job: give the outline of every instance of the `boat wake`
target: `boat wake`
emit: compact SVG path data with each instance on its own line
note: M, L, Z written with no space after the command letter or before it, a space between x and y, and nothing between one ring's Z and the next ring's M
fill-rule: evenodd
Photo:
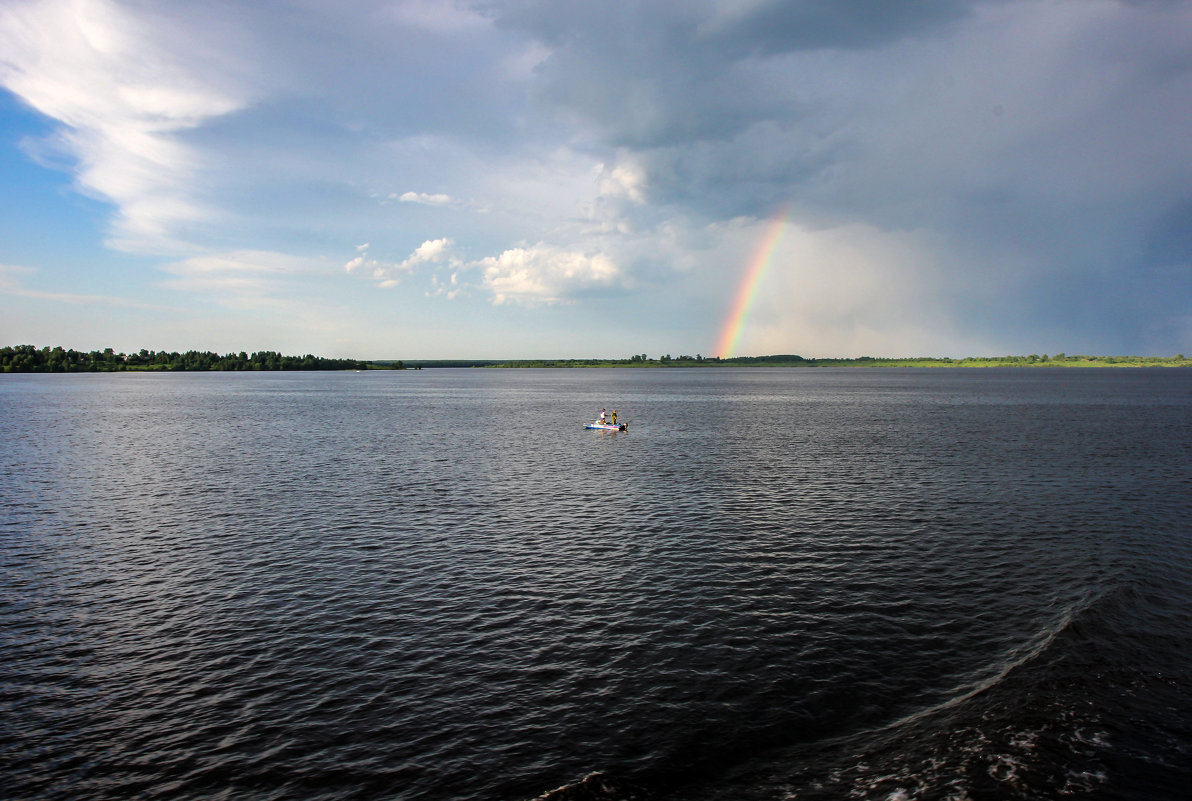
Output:
M565 785L536 797L531 801L653 801L657 796L644 788L599 772L593 772L577 782Z

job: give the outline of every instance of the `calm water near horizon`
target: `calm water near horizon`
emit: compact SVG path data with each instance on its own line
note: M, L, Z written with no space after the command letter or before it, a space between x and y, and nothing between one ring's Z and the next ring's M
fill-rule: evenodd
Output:
M1192 371L1181 369L749 369L427 370L405 372L0 375L0 797L7 799L358 799L527 801L598 771L591 796L679 799L1189 799L1192 773ZM628 432L584 431L602 407L618 410Z

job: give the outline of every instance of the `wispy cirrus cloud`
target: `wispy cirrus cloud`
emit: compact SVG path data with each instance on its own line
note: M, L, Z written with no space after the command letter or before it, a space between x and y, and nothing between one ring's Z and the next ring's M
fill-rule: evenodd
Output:
M176 251L175 226L211 218L193 185L202 165L195 150L186 144L179 134L244 107L249 96L228 74L227 62L206 65L201 71L175 57L173 46L185 40L188 32L157 19L153 24L118 3L107 0L36 0L6 4L0 11L0 84L38 111L62 124L51 138L25 143L34 155L60 154L74 164L75 178L81 190L112 202L117 208L110 243L121 250Z
M318 274L324 271L324 265L314 260L268 251L243 250L224 253L201 255L163 265L160 269L176 277L163 281L163 286L175 290L202 295L221 305L237 308L258 308L267 306L294 292L294 279Z
M141 302L117 296L47 291L26 287L26 279L35 277L39 270L22 266L0 264L0 294L50 301L74 305L97 305L135 309L166 310L163 306Z

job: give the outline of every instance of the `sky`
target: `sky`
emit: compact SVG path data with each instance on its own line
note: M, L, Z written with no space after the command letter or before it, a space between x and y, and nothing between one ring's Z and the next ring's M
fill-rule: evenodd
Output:
M371 359L600 358L797 354L809 357L1192 353L1192 3L1178 0L854 0L458 0L206 0L0 0L0 343L91 349L257 351Z

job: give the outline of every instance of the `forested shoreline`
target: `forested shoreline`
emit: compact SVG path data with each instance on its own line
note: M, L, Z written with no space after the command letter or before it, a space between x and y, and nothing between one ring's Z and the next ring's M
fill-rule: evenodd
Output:
M101 372L124 371L248 371L309 370L363 370L373 367L368 362L351 359L328 359L309 354L302 356L287 356L271 351L244 352L223 354L194 350L183 352L142 350L129 354L117 352L111 348L83 352L59 347L37 347L30 345L0 347L0 372ZM400 361L387 369L402 369Z

